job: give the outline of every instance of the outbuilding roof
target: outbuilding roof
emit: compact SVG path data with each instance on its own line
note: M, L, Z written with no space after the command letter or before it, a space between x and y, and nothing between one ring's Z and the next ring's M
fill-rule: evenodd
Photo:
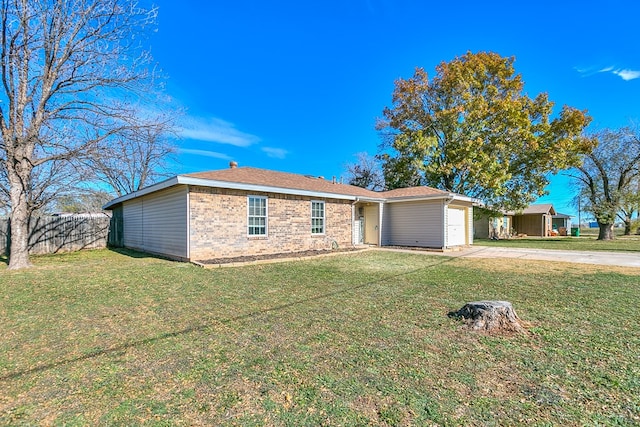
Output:
M556 211L552 204L532 204L525 208L524 210L515 212L516 211L509 211L505 214L510 215L539 215L543 214L556 215Z
M556 212L552 204L533 204L530 205L522 211L522 214L548 214L555 215Z

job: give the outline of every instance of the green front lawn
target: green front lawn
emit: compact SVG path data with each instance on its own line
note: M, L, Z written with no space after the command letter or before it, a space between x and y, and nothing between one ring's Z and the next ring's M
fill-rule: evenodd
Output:
M36 269L11 272L0 266L0 321L0 425L342 425L637 425L640 421L640 353L639 270L537 262L484 260L374 251L297 262L208 270L133 253L102 250L35 258ZM491 336L470 332L446 314L467 302L481 299L508 299L531 328L529 335Z

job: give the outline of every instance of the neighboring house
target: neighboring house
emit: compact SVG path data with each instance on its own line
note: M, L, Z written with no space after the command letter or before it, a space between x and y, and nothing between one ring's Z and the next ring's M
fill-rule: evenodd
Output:
M516 235L526 234L528 236L539 236L544 237L552 235L552 219L556 212L552 204L532 204L526 208L521 212L515 213L510 211L508 214L513 216L513 227Z
M472 244L473 200L468 197L426 187L417 187L381 192L376 192L315 177L238 166L232 161L230 169L180 175L130 194L111 200L104 208L113 212L114 229L122 230L115 240L117 245L184 260L202 260L264 254L287 253L309 250L323 250L360 244L413 246L441 249Z
M502 239L509 238L515 235L537 236L544 237L553 235L555 233L562 235L567 235L571 228L571 220L569 215L560 214L556 212L552 204L532 204L520 212L509 211L499 216L482 215L475 219L474 224L474 238L493 238Z
M481 215L474 220L474 238L493 239L507 239L511 237L513 229L513 215L505 213L499 216Z

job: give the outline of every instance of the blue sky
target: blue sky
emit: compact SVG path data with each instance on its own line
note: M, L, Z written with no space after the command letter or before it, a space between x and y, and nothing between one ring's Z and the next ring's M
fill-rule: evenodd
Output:
M620 127L640 118L640 37L636 29L640 6L632 1L479 2L475 1L441 2L398 0L325 0L321 2L287 1L232 1L158 0L159 14L157 31L151 38L151 51L167 78L166 92L177 106L185 109L175 173L226 168L232 159L241 165L329 177L344 175L344 167L359 152L376 153L380 140L374 129L375 120L390 103L394 79L410 77L417 65L432 73L437 64L468 52L489 51L516 58L515 67L526 83L525 91L532 97L545 91L556 104L557 113L563 104L588 110L593 119L592 128ZM565 177L555 177L549 189L551 194L538 202L551 202L563 213L576 214L570 202L573 195Z

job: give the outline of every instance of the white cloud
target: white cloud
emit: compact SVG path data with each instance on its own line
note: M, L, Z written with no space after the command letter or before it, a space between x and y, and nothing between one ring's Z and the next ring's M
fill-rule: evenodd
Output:
M592 76L592 75L600 73L610 73L615 75L621 78L626 81L628 81L640 78L640 71L636 70L625 69L621 69L614 66L606 66L608 67L600 68L593 67L587 68L575 68L577 72L586 77Z
M247 147L260 141L260 138L254 135L240 131L233 124L217 118L207 119L195 118L191 117L186 119L183 123L179 133L183 138L231 145L239 147Z
M195 149L186 149L180 148L178 152L189 154L209 157L226 160L231 160L232 158L226 154L212 151Z
M621 70L612 70L613 74L617 75L626 81L633 80L639 78L640 78L640 71L635 70L623 69Z
M280 148L267 147L263 147L261 150L266 153L268 157L276 158L280 159L284 159L288 153L288 151Z

